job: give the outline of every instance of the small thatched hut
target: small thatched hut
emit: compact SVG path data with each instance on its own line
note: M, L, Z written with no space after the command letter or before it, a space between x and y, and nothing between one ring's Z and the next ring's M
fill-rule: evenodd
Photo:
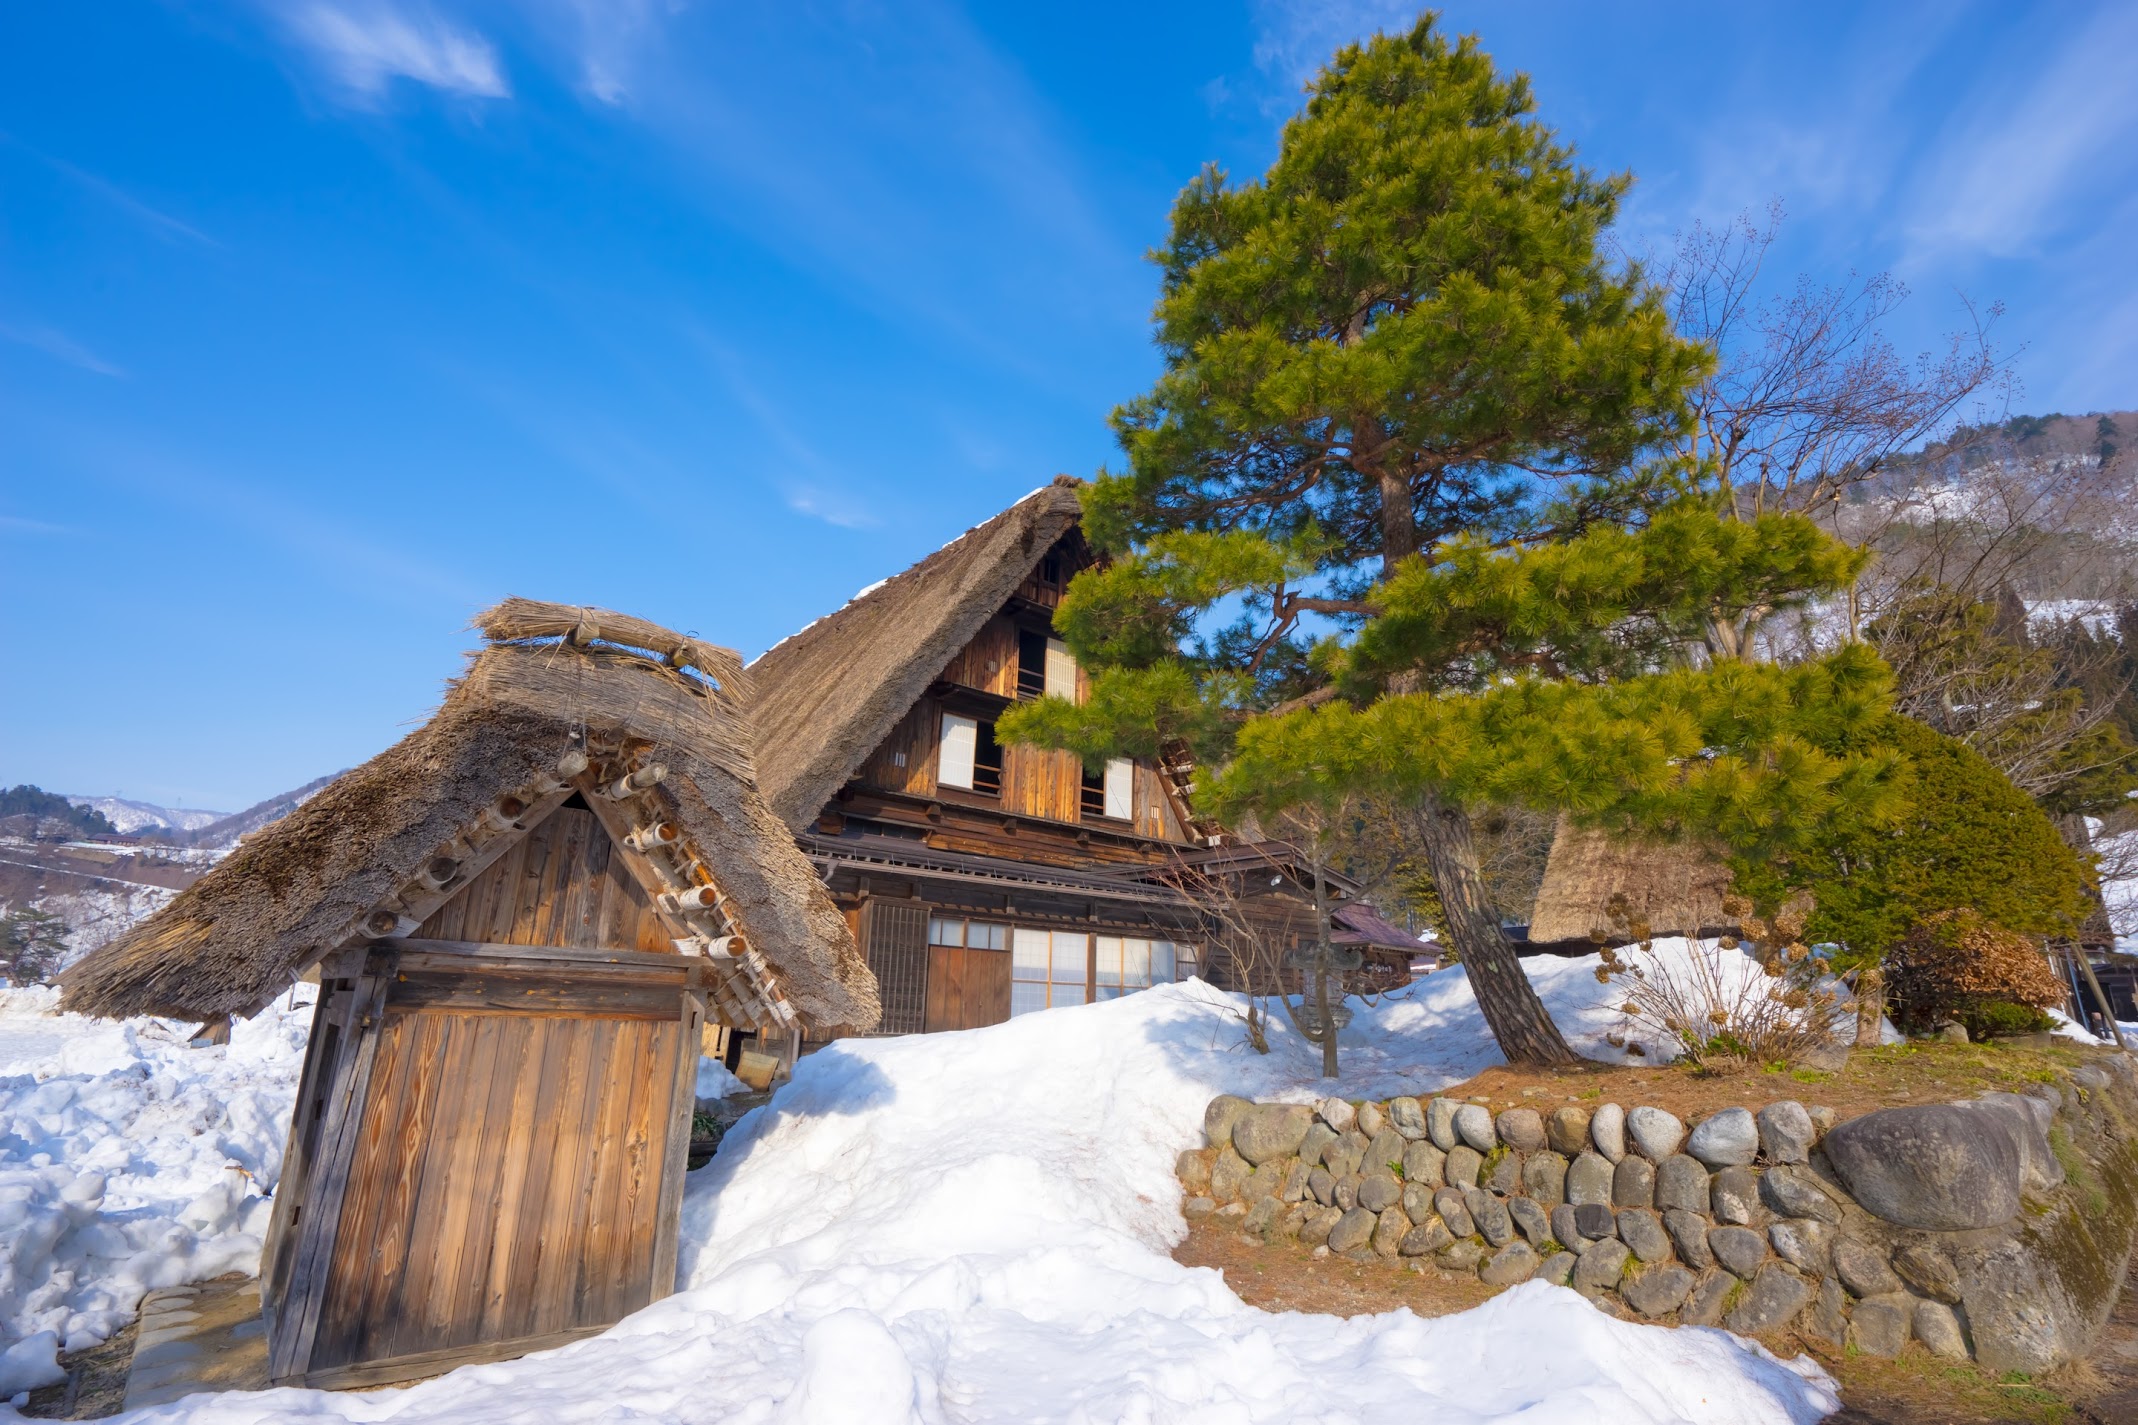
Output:
M273 1380L369 1386L523 1352L596 1331L671 1289L702 1024L727 1024L792 1044L803 1030L867 1029L879 1018L875 985L844 920L756 787L737 656L619 614L511 599L477 619L488 640L429 723L254 837L157 915L66 975L66 1008L99 1015L169 1015L213 1022L256 1011L315 964L321 989L261 1274Z
M1737 923L1722 908L1733 876L1720 859L1697 845L1621 836L1576 826L1561 817L1529 924L1528 943L1535 950L1587 954L1599 942L1626 944L1631 923L1645 923L1654 935L1716 935L1734 932ZM1613 898L1623 897L1624 919L1612 916Z

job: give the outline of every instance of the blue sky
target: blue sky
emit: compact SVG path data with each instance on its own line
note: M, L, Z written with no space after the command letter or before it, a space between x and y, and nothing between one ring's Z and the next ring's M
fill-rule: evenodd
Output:
M107 2L0 8L0 609L10 646L0 672L0 781L231 809L373 754L425 715L469 642L468 616L506 592L614 606L755 652L1062 470L1086 475L1112 455L1104 416L1154 375L1147 264L1174 193L1206 161L1259 173L1304 80L1339 42L1411 15L1395 4L755 5L653 0L302 0L232 4ZM1686 222L1787 205L1776 279L1893 270L1915 291L1892 330L1914 352L1960 319L1959 295L2002 304L2029 411L2138 406L2138 5L1452 4L1446 20L1534 79L1542 111L1594 166L1638 175L1620 240L1660 251Z

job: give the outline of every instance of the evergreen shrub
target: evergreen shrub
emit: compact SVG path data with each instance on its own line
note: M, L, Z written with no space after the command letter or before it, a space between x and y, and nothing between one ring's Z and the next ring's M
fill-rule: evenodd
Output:
M1841 823L1809 845L1768 860L1733 860L1738 890L1759 904L1778 904L1793 890L1808 890L1816 901L1804 938L1844 946L1836 962L1845 967L1874 964L1940 914L1967 909L1989 925L2023 936L2074 935L2090 908L2088 867L2063 840L2049 816L1980 754L1919 722L1896 715L1879 735L1906 759L1909 810L1892 824Z

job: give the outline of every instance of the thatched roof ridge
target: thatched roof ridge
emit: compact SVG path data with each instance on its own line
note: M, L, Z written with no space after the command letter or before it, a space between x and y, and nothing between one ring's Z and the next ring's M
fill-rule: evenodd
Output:
M391 905L428 861L491 815L501 796L532 786L556 786L555 769L570 753L619 747L669 770L647 793L717 879L737 928L770 965L788 1002L809 1027L872 1026L878 1016L876 987L845 923L807 861L756 792L738 656L609 612L509 599L476 621L502 639L477 652L430 721L254 836L157 914L71 969L63 979L66 1009L103 1016L156 1014L198 1019L255 1012L322 956L359 935L367 917ZM601 630L573 643L572 628Z
M1733 877L1718 855L1699 845L1617 835L1601 830L1578 827L1561 817L1535 904L1527 937L1533 945L1601 939L1620 944L1628 940L1628 924L1614 920L1608 908L1614 896L1623 896L1630 917L1645 921L1654 935L1693 935L1730 931L1736 922L1722 908Z
M748 667L754 690L752 712L762 768L760 788L776 815L797 831L809 823L962 649L1011 596L1047 551L1079 519L1078 480L1061 475L1005 511L772 648Z

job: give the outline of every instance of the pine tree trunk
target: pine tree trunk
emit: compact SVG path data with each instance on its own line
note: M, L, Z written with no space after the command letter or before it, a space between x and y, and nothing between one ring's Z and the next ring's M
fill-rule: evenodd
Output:
M1581 1062L1558 1030L1527 977L1486 893L1467 811L1430 799L1425 808L1423 841L1428 867L1440 898L1447 927L1481 1009L1502 1052L1510 1064L1543 1066Z

